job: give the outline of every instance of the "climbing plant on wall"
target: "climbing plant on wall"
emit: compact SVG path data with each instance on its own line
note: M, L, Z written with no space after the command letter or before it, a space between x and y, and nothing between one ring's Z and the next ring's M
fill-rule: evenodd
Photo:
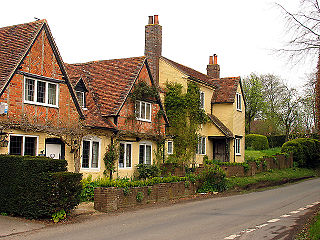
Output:
M165 108L170 125L168 133L174 137L174 154L169 158L172 158L180 164L185 166L189 164L195 155L198 139L198 132L200 125L206 123L208 119L204 111L200 106L200 90L198 85L189 81L186 93L183 91L183 87L181 84L173 83L168 83L166 87L165 104Z

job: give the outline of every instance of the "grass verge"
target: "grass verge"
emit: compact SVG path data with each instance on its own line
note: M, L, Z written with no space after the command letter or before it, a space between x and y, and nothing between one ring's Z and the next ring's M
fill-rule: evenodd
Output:
M319 240L320 238L320 212L318 212L312 219L307 221L306 225L304 227L300 232L294 239L297 240Z
M257 184L260 182L267 182L271 183L273 182L277 182L290 179L296 179L313 176L317 176L317 175L316 171L312 169L298 168L288 168L290 169L276 170L270 170L267 172L260 173L255 175L256 176L244 177L233 177L227 178L227 187L229 190L236 189L244 189L251 185Z

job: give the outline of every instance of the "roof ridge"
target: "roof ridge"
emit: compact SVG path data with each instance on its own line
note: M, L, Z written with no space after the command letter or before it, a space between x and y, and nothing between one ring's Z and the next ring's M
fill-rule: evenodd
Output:
M119 58L113 59L99 60L95 60L87 62L81 63L67 63L65 64L76 66L76 65L80 66L83 65L87 65L97 63L112 61L121 60L137 59L141 58L142 59L146 59L146 57L144 56L138 56L140 57L135 57Z
M47 24L47 20L45 19L40 19L42 20L31 21L33 22L28 22L20 24L16 24L9 26L0 27L0 31L8 28L11 28L19 26L26 25L38 22L42 22L42 23L46 22Z

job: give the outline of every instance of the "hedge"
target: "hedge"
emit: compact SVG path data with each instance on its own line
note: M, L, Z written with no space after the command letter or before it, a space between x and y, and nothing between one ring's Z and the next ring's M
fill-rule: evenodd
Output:
M252 150L264 150L269 148L269 145L267 137L263 135L255 134L248 134L250 135L246 135L245 144L246 148L250 147L254 149Z
M311 168L320 166L320 141L315 139L303 138L299 138L286 142L282 147L281 152L288 153L292 153L293 155L293 161L297 163L299 167L306 167Z
M55 213L61 210L69 211L76 206L80 202L81 184L82 174L76 173L65 172L67 163L65 160L58 160L42 157L0 155L0 212L4 212L12 215L23 216L29 218L50 218Z

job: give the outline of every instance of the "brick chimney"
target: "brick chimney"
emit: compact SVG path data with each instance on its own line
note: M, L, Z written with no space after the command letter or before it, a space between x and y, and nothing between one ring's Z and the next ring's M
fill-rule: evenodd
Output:
M220 67L217 63L217 56L215 53L214 55L209 57L209 64L207 66L207 75L212 78L220 78Z
M144 53L148 60L154 80L158 83L159 83L159 57L161 56L162 52L162 27L159 23L158 15L153 15L155 16L149 16L148 26L147 24L145 27L145 49Z

